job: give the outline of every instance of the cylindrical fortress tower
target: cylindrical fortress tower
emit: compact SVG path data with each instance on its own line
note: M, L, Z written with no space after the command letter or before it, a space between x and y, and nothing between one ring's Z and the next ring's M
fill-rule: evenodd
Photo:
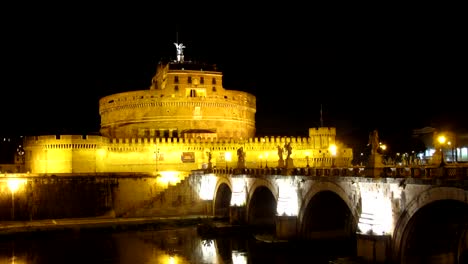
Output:
M101 127L100 131L102 135L111 138L177 137L192 138L251 138L255 136L256 97L251 94L244 92L224 89L222 85L222 73L217 70L215 65L201 64L183 60L182 44L175 44L178 49L178 60L159 63L156 72L149 89L115 94L101 98L99 102L99 111L101 118Z

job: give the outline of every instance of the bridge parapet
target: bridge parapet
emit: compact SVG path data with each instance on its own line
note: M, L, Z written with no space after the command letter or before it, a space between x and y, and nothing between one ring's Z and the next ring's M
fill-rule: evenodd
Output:
M238 174L259 175L283 175L306 176L321 176L325 177L329 176L340 177L373 177L368 175L367 174L364 166L356 166L354 167L315 168L310 167L289 169L283 168L244 168L240 169L236 168L216 168L210 171L216 174L223 174L234 175ZM426 179L439 178L444 178L457 180L468 179L468 166L450 166L440 167L432 166L410 167L387 167L389 166L383 168L382 173L376 178L422 178Z
M320 168L310 167L289 169L273 168L213 169L208 172L199 171L200 175L207 174L204 180L201 176L199 181L211 182L209 199L213 200L214 208L223 201L222 197L230 197L230 202L224 202L230 211L229 219L233 223L245 223L262 226L273 224L276 228L276 236L280 239L301 238L314 239L332 237L340 238L357 236L358 242L357 247L358 255L368 260L383 260L393 258L397 259L407 255L404 251L406 243L414 243L406 238L406 232L414 227L412 221L426 222L430 220L438 225L437 221L427 217L427 210L441 210L440 203L449 204L459 212L461 204L467 203L468 181L468 166L444 166L384 166L378 176L367 176L367 167L331 168ZM461 223L460 226L467 226L461 221L467 217L457 213L450 218ZM231 190L231 195L226 195L227 185ZM323 222L318 221L315 215L320 215ZM446 227L451 230L453 224Z

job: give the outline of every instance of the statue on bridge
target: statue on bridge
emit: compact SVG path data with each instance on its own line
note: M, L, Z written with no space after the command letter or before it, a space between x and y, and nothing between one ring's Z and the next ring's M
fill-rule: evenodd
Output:
M291 158L292 150L291 142L289 142L284 145L284 149L285 149L287 153L286 160L286 168L289 169L294 168L293 159Z
M284 146L287 152L287 155L286 160L290 159L290 157L292 153L292 151L291 142L289 142L284 145L286 146Z
M369 140L367 146L371 146L371 154L370 154L368 163L366 167L367 173L368 176L377 177L381 175L384 167L382 160L382 156L378 151L378 150L380 146L380 141L379 137L378 132L377 130L373 130L369 135Z
M208 160L208 169L211 170L213 166L212 165L212 154L209 150L209 152L207 152Z
M245 167L245 158L246 154L243 149L243 147L240 147L237 151L238 159L238 163L237 167L240 169L246 168Z
M284 166L284 162L283 155L284 149L280 146L279 145L277 146L279 159L278 162L278 168L283 168Z
M277 147L278 151L279 160L283 160L283 148L278 145Z
M371 155L374 155L378 153L377 151L380 145L379 137L378 132L377 130L373 130L369 135L368 147L369 146L371 146Z

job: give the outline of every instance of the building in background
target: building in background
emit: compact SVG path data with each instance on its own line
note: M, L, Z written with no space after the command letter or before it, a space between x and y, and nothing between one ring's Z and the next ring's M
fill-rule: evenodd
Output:
M255 137L256 96L245 92L225 89L222 84L222 72L217 71L216 66L184 60L182 43L175 43L177 50L177 59L159 63L149 89L119 93L103 97L99 102L99 112L101 119L100 135L45 135L29 136L24 139L25 161L23 171L40 174L69 173L95 173L118 172L146 173L173 172L187 175L191 170L212 167L230 168L239 166L240 159L245 167L258 168L281 167L286 145L291 147L288 153L295 167L313 167L350 166L353 158L352 149L336 139L336 129L332 127L309 128L309 137L283 137L279 136Z
M443 153L444 161L448 163L457 163L468 162L468 134L464 133L458 133L451 131L438 130L432 127L426 127L413 130L413 137L422 141L426 147L424 152L418 154L419 158L427 164L431 162L435 157L436 154L441 152ZM444 137L445 141L441 142L439 141L440 137Z

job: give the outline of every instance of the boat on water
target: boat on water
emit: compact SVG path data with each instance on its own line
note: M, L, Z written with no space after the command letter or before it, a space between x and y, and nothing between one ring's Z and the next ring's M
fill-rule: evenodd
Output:
M213 237L231 235L229 236L233 236L252 235L253 229L246 225L234 225L229 223L223 222L219 222L215 221L213 222L209 222L201 223L197 225L197 232L200 236L205 237Z
M254 235L254 236L257 241L258 241L266 243L287 243L288 241L289 240L281 239L277 238L275 235L271 234L258 234Z

